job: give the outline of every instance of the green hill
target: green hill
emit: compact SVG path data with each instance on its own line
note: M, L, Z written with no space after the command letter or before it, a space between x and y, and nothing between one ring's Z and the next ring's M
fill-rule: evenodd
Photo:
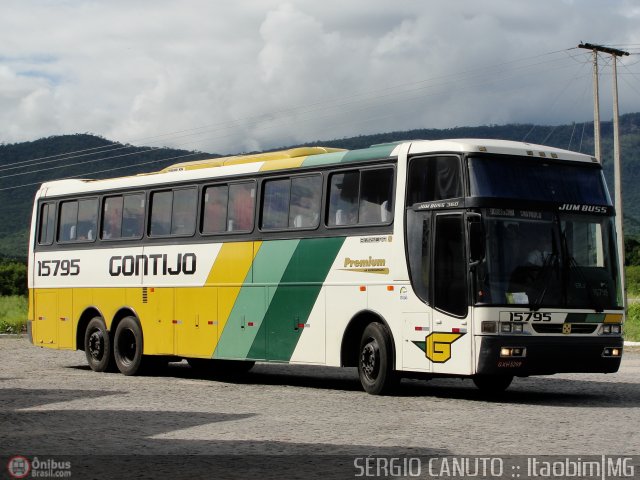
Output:
M217 156L213 154L164 148L136 147L121 144L88 134L78 134L45 138L34 141L0 146L0 210L0 256L24 258L26 254L30 217L34 193L43 181L66 177L106 178L155 171L177 162ZM374 144L409 139L478 138L498 138L539 143L589 153L593 152L593 123L555 126L539 126L528 124L494 125L475 127L459 127L441 130L425 129L392 132L323 141L310 142L304 145L319 145L352 149L363 148ZM636 186L640 184L640 113L623 115L620 120L623 167L623 181L625 233L629 235L640 235L640 190ZM603 122L602 127L602 147L606 177L613 195L612 128L611 122ZM69 152L78 152L69 157L58 157Z
M390 142L406 139L420 139L431 140L451 138L487 138L524 141L593 154L593 122L555 126L543 126L528 124L495 125L475 127L459 127L448 129L420 129L361 136L329 141L310 142L304 145L319 145L350 149L363 148L373 144ZM640 112L620 116L620 136L622 164L622 182L625 236L640 236L640 161ZM614 194L613 185L613 129L612 122L601 122L601 136L604 171L612 199Z
M184 151L165 148L135 147L112 142L101 137L85 134L50 137L23 143L0 145L0 205L4 205L0 212L0 256L22 258L26 257L32 204L34 195L40 183L55 179L72 177L87 178L105 178L130 175L145 172L158 170L168 165L182 161L210 158L211 154ZM71 155L65 155L69 152L77 152Z

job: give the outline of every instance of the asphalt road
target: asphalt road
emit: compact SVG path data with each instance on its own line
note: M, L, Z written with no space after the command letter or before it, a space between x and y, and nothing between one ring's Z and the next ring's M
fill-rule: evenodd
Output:
M55 351L34 347L24 338L0 337L0 446L3 459L19 454L29 458L72 458L77 466L90 455L100 455L106 465L115 458L126 464L139 455L161 458L189 458L192 465L202 455L240 459L228 467L243 474L236 478L248 478L249 471L261 476L269 458L307 458L311 469L325 456L347 458L352 470L354 456L562 455L637 455L640 451L640 348L627 349L618 374L567 374L548 377L518 378L501 398L485 399L469 380L445 379L426 381L404 380L396 395L384 397L367 395L361 390L355 370L305 366L259 364L247 375L224 381L197 374L185 363L171 364L162 376L128 377L115 373L94 373L87 368L83 352ZM189 478L215 478L211 476L189 475ZM92 478L103 478L97 470ZM145 478L157 478L157 471Z

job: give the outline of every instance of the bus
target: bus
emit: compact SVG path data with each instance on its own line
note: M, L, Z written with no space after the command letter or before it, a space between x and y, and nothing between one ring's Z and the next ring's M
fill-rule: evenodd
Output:
M168 362L187 360L192 367L227 374L249 371L256 361L357 368L363 390L374 395L391 391L402 377L432 378L442 376L469 378L484 392L504 391L515 377L571 372L616 373L622 359L624 311L614 224L615 213L599 162L588 155L534 144L489 139L407 140L353 151L315 147L180 163L154 173L102 180L68 179L44 183L35 195L29 245L29 336L35 345L48 348L84 350L90 369L135 375Z

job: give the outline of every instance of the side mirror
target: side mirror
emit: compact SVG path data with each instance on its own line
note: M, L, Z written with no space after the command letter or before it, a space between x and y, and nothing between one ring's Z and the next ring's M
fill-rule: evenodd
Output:
M468 214L467 218L469 223L468 222L469 256L469 262L470 266L476 266L484 259L485 251L485 232L481 217L479 214Z

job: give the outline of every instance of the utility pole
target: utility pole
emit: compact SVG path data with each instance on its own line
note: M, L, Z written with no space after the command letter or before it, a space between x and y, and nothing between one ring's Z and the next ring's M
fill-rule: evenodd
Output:
M581 43L578 48L591 49L594 55L594 101L598 103L597 53L600 52L612 55L613 65L613 77L612 81L613 89L613 122L614 144L614 191L616 214L617 245L618 245L621 282L623 290L623 305L626 309L625 277L624 264L625 253L624 246L623 217L623 209L621 179L621 162L619 138L619 114L617 80L617 57L622 56L629 56L628 52L603 46L586 43ZM599 118L597 119L598 127L595 127L596 123L595 115L599 115L599 107L594 105L594 140L597 133L596 156L601 163L600 150L600 145Z

